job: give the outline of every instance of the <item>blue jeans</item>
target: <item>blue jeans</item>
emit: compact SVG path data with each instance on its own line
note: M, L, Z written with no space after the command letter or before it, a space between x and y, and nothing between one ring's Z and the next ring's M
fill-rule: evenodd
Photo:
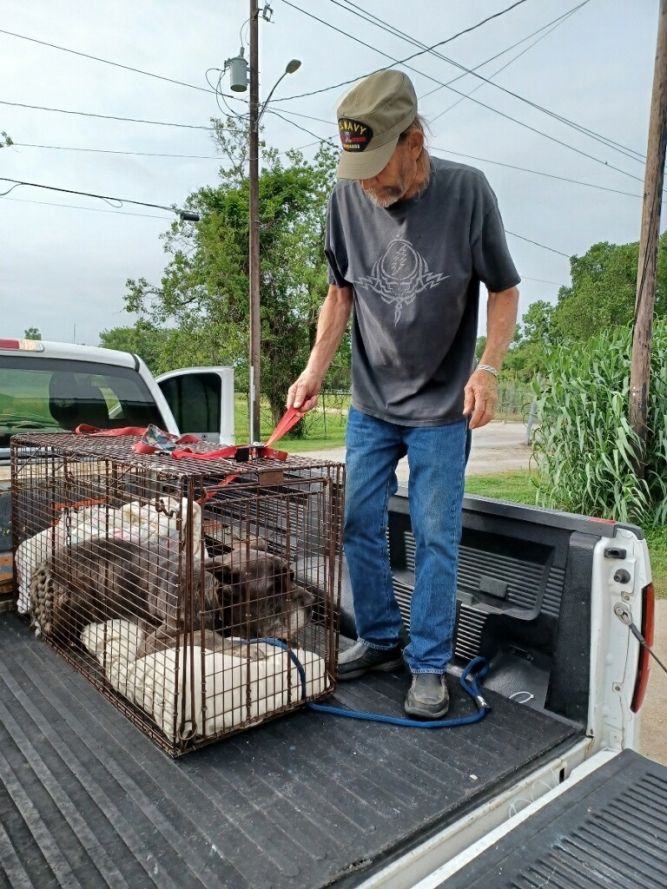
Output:
M344 549L350 573L358 638L372 648L385 649L396 646L402 636L402 619L394 596L386 534L389 498L397 491L396 467L399 459L407 454L409 466L409 503L413 534L416 542L415 580L410 619L410 642L404 652L404 658L412 673L443 673L453 654L453 640L456 612L456 582L465 468L469 447L467 419L436 427L407 427L379 420L350 407L347 426L346 483Z

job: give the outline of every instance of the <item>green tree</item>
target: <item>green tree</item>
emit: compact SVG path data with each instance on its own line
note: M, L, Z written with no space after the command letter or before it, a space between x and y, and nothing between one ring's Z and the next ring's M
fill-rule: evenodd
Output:
M248 184L246 174L247 135L244 125L230 118L215 124L216 138L227 164L220 172L220 185L203 188L189 197L185 205L200 212L201 220L198 224L175 222L163 237L170 259L159 285L153 285L143 278L127 281L126 308L139 313L155 327L174 326L177 330L168 336L164 354L178 352L175 364L207 363L230 364L236 367L238 386L247 386L248 348ZM324 144L311 164L297 151L287 152L284 162L276 151L263 147L263 168L260 180L260 266L262 393L268 398L275 420L282 413L287 389L302 369L315 336L318 312L328 283L323 246L326 202L335 177L336 152ZM344 347L329 376L334 381L348 380Z
M0 148L12 146L14 143L11 137L4 131L0 131Z
M170 338L177 332L172 330L159 328L147 320L142 318L137 321L133 327L118 327L103 331L100 335L100 345L106 348L129 352L137 354L142 358L153 373L157 374L175 368L167 366L169 350L168 346Z
M30 327L24 330L24 336L26 339L37 340L42 340L42 335L38 328L34 327Z
M521 342L537 342L547 346L553 345L559 338L559 334L555 329L553 321L555 306L543 300L537 300L529 305L522 319Z
M547 354L561 339L553 321L555 306L543 300L538 300L530 304L522 319L522 324L518 325L514 339L505 361L505 367L516 372L519 379L530 380L535 374L544 371Z
M560 288L557 305L553 314L553 324L558 331L562 339L580 341L612 328L624 326L633 321L637 276L638 242L620 245L602 242L594 245L581 257L573 256L570 261L571 271L571 286ZM656 290L656 318L664 317L667 313L667 233L663 233L659 242Z
M475 359L478 363L486 347L487 340L487 336L479 336L476 341L475 352Z

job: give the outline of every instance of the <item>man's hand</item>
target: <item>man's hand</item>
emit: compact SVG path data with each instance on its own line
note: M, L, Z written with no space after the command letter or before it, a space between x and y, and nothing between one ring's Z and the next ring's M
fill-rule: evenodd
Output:
M491 421L494 417L498 399L498 381L492 374L483 370L476 370L470 377L464 389L464 403L463 414L470 417L469 428L473 429L482 427Z
M293 407L305 413L314 408L317 402L322 382L320 378L315 374L306 370L299 377L289 389L286 404L287 408Z

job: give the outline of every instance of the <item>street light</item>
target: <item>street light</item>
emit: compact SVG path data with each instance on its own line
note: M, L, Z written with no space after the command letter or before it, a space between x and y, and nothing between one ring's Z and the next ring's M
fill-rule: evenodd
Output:
M286 75L296 72L302 64L300 60L296 59L291 59L287 64L284 71L271 89L268 96L261 106L257 121L257 126L258 126L272 96L278 85L279 85Z
M260 419L260 343L261 339L260 298L259 185L259 123L277 86L287 74L295 72L301 65L300 60L293 59L288 62L284 71L272 88L260 110L259 101L258 64L258 0L250 0L250 27L249 31L250 51L249 141L249 302L250 324L249 375L249 443L259 442L261 434Z

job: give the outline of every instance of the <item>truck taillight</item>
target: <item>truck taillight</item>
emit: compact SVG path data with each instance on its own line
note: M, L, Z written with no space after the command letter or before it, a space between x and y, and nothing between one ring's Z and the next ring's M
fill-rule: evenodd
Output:
M638 662L638 669L631 707L632 712L637 713L642 705L648 685L651 657L648 650L644 645L640 647ZM653 584L649 584L642 590L642 623L641 632L648 646L653 646L654 636L655 598Z
M0 339L0 349L6 350L27 351L39 352L44 351L44 345L39 340L17 339Z

